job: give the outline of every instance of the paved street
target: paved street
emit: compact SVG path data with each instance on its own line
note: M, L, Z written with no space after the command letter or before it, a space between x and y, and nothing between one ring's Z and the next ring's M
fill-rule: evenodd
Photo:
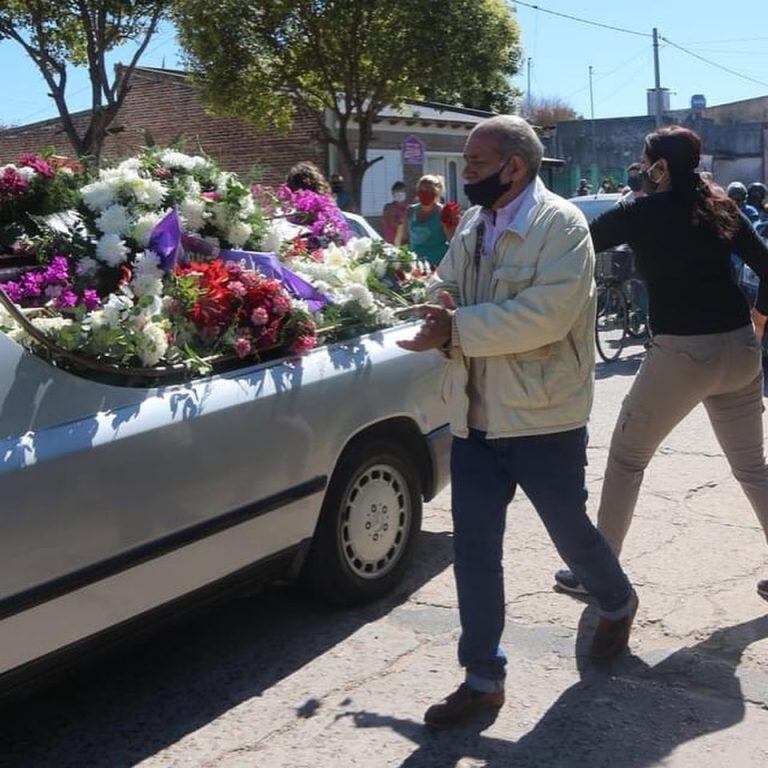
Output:
M623 559L636 583L641 601L630 654L607 666L595 667L582 655L595 620L594 607L552 592L552 572L561 565L528 501L520 495L510 507L506 538L508 701L498 717L454 732L431 733L421 726L422 711L460 681L455 659L458 619L452 572L448 491L427 506L416 567L401 591L387 602L347 613L328 612L287 590L275 589L227 603L44 693L4 715L0 733L0 764L5 768L140 767L147 768L332 768L400 766L410 768L610 767L737 768L768 765L768 605L755 595L755 581L768 575L763 537L699 409L669 438L649 469ZM588 472L591 510L595 510L612 424L638 364L632 361L599 367Z

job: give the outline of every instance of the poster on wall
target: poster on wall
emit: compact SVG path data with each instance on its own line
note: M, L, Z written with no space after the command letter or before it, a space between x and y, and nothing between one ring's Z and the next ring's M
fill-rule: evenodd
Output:
M403 141L402 148L402 161L403 165L423 165L425 160L425 143L420 139L414 136L409 136Z

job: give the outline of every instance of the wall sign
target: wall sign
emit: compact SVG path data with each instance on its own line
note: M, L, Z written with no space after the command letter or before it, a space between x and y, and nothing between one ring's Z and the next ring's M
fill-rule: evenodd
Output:
M403 165L423 165L425 160L425 143L420 139L414 136L409 136L403 141L402 148L402 161Z

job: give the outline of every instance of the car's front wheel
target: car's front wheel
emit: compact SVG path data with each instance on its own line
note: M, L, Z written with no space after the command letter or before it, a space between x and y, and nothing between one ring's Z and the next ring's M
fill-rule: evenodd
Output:
M375 439L351 446L342 455L327 490L316 532L304 569L304 582L329 602L338 605L349 605L377 598L389 592L401 579L407 567L421 525L422 507L420 478L415 464L397 443L383 439Z

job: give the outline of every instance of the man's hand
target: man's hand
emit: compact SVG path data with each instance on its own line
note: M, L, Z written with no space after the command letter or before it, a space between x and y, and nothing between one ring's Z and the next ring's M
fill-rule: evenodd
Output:
M452 297L449 293L443 292L440 296L441 305L426 304L415 308L413 314L424 319L417 335L413 339L395 342L403 349L418 352L442 348L452 337L452 318L455 307Z
M762 314L755 309L752 309L752 319L757 339L761 344L762 342L766 326L766 321L768 320L768 316Z

